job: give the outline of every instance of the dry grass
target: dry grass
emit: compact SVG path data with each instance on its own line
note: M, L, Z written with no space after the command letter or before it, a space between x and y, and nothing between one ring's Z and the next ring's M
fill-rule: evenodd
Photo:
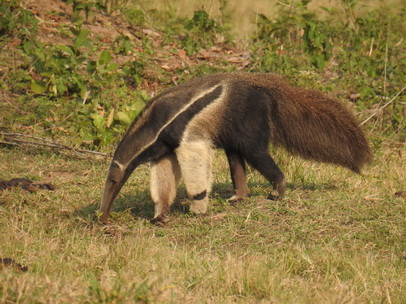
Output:
M376 152L376 159L362 177L336 167L305 162L276 151L277 156L290 181L286 199L280 203L264 200L268 188L263 178L255 172L250 172L249 178L253 196L249 200L232 207L225 200L231 191L226 160L222 153L217 154L215 165L215 186L209 215L205 217L191 217L180 202L174 209L172 220L166 228L156 227L147 222L153 211L148 191L148 166L138 168L114 205L111 224L107 227L97 223L93 214L99 200L108 163L101 161L76 160L45 153L34 154L27 151L1 149L0 179L23 177L50 182L56 186L56 190L30 193L17 188L0 192L0 257L10 257L29 268L26 273L11 268L0 269L0 303L130 303L343 303L402 303L406 302L405 281L405 218L406 210L404 198L394 197L394 192L403 190L406 173L401 169L406 166L404 146L384 146ZM179 190L179 202L184 201L184 190Z

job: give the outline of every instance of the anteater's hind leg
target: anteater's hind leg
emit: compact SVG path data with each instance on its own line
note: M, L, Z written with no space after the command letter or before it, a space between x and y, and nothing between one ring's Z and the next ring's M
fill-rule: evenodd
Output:
M207 212L208 204L208 198L211 191L212 174L211 167L211 147L209 142L203 141L191 142L182 142L176 150L176 154L178 159L188 195L192 200L191 205L189 210L196 214L204 214Z
M285 191L285 182L284 175L267 151L267 149L258 149L256 152L246 153L243 155L247 161L249 163L265 177L269 181L272 186L274 191L277 191L278 195L275 195L271 192L268 197L269 199L276 200L282 199L284 195Z
M167 222L170 207L176 196L176 189L181 177L180 168L175 154L173 153L162 158L156 162L151 162L150 173L151 182L150 186L151 196L155 204L155 210L154 217L151 221L154 223L161 222Z
M226 154L228 159L230 169L231 177L233 183L234 189L234 195L228 200L231 202L235 202L243 199L249 195L249 190L247 186L245 161L243 157L237 152L233 150L226 150Z

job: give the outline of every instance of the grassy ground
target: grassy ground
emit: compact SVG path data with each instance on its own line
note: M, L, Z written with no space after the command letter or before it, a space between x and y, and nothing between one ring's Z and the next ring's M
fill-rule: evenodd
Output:
M95 216L109 165L109 160L83 160L56 153L25 150L0 144L0 181L19 177L54 184L55 191L40 190L32 194L18 187L0 191L0 303L389 303L406 303L406 198L394 196L395 192L406 190L406 165L404 135L403 94L366 124L373 147L375 159L361 177L341 168L304 161L277 150L272 152L289 181L285 200L278 202L265 200L270 187L256 171L249 171L250 199L232 206L226 200L232 194L227 162L222 152L216 154L214 168L215 182L208 216L196 217L188 214L185 190L181 186L169 225L160 228L149 223L154 210L149 193L148 166L139 167L122 190L113 207L109 226L101 225ZM289 49L287 43L272 51L273 42L259 47L245 66L246 53L222 47L200 54L186 55L179 44L163 41L182 37L173 33L167 38L162 31L161 38L148 38L141 29L132 36L132 54L120 54L121 59L144 64L140 71L133 67L143 80L139 87L118 81L124 74L109 72L99 59L99 72L104 83L98 84L98 77L89 75L85 80L94 81L95 96L89 102L72 87L69 95L35 94L25 87L39 78L29 52L22 57L18 38L30 47L26 24L9 33L2 55L4 67L0 67L0 131L36 135L77 147L113 151L114 144L106 140L103 146L100 141L113 134L117 140L124 129L112 111L127 113L134 110L132 102L143 98L194 75L214 73L216 65L251 71L272 70L280 63L289 75L296 73L304 84L312 84L310 74L321 80L317 85L343 100L355 103L357 92L361 97L353 107L361 111L357 116L362 121L399 92L403 92L401 47L404 40L399 31L400 0L364 1L371 5L394 3L391 27L385 25L385 20L371 19L371 35L359 36L358 48L350 52L340 44L336 45L335 56L352 57L353 61L339 61L333 57L327 69L309 73L308 54L300 55L307 60L298 67L277 52ZM180 16L191 18L193 11L202 7L213 16L220 15L219 3L226 3L232 30L248 36L254 31L256 11L272 16L270 1L215 1L127 1L148 9L157 9L157 14L145 14L148 29L168 9L173 18ZM30 18L40 21L38 35L45 43L66 45L78 38L78 34L64 36L71 26L67 1L26 1L26 6L38 13ZM83 25L97 38L93 43L97 50L110 46L110 53L118 58L113 46L114 39L126 26L111 17L98 12L97 23ZM75 66L78 56L61 58L73 66L65 78L82 76L80 66ZM313 0L311 4L331 7L344 1ZM12 9L8 19L30 17ZM366 51L374 57L360 68L360 60L365 58ZM16 67L16 54L29 61ZM11 259L29 269L25 272L16 264L5 265ZM250 48L262 41L247 40ZM48 48L35 50L41 54L53 51ZM353 68L336 69L335 63ZM376 62L384 62L384 68L375 67ZM115 121L111 128L106 127L112 117ZM239 42L237 48L249 47ZM56 77L63 77L51 68ZM49 57L59 63L59 57Z
M186 213L184 188L179 190L178 201L173 211L172 220L167 227L155 227L147 221L153 214L153 206L149 196L148 166L138 168L124 188L114 206L110 226L100 225L95 218L95 211L99 201L109 161L74 159L49 153L32 153L28 151L0 148L0 180L21 177L52 183L56 187L55 191L42 190L32 193L16 188L0 192L0 258L12 258L29 269L23 273L15 267L0 269L0 303L281 303L406 303L405 262L405 247L406 207L404 198L393 196L396 191L404 190L406 160L404 146L384 145L379 150L375 149L375 162L365 169L363 176L357 176L346 170L332 166L305 162L279 151L274 154L285 171L289 181L286 199L280 203L264 199L269 189L263 178L255 171L249 172L249 183L253 194L251 198L234 206L229 205L225 199L232 193L226 160L222 152L217 153L214 169L215 181L209 215L204 217L195 217Z

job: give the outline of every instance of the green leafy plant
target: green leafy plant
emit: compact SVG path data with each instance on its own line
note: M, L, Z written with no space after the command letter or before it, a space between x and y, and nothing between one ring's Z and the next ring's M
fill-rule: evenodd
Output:
M265 54L261 55L264 61L263 65L267 66L271 65L282 71L286 71L294 67L304 66L309 65L322 70L332 55L332 45L330 41L331 30L327 24L317 18L315 14L308 11L307 6L310 1L301 1L296 3L295 9L292 13L291 8L283 7L275 19L270 19L262 14L259 15L257 24L258 32L255 38L259 43L259 45Z
M95 15L94 14L92 10L93 9L97 7L98 7L98 2L94 1L84 0L67 0L66 3L68 4L72 4L72 9L73 13L72 18L72 22L77 25L82 25L84 21L91 22L93 21Z
M118 54L122 54L127 55L134 47L134 46L129 37L124 35L119 35L114 41L113 43L115 47L115 53Z
M137 86L140 85L142 80L145 67L145 64L140 60L136 60L138 61L131 61L126 63L123 67L122 71L127 82L128 83L133 86Z
M130 24L138 26L143 25L146 17L144 12L143 11L139 9L130 8L123 8L122 11L125 17L125 18Z
M90 31L83 29L78 30L73 28L71 30L74 35L73 45L55 45L47 47L43 46L40 42L36 42L35 47L26 51L31 54L36 74L41 78L32 80L31 89L34 93L41 94L45 92L52 93L55 97L67 93L79 93L83 99L87 91L86 81L85 76L81 72L83 63L88 60L88 55L81 49L86 49L92 51L93 47L91 42L88 38Z
M118 103L117 100L106 100L105 98L94 100L88 104L83 106L78 112L81 122L77 127L80 136L89 148L100 147L104 147L110 144L115 140L117 140L116 134L123 134L130 124L139 114L144 107L148 98L147 94L143 91L138 91L124 103ZM120 97L116 95L116 99L120 99ZM122 93L125 94L124 90Z
M214 45L218 37L217 36L222 34L223 29L215 20L211 18L207 12L203 10L199 10L194 12L193 18L187 21L184 27L186 31L186 35L181 44L183 48L184 47L188 54L193 54L200 50L200 48L208 48Z
M403 29L406 25L406 10L400 8L394 13L383 7L369 7L356 0L337 1L337 5L328 9L324 8L315 10L310 0L288 1L289 5L280 5L273 15L258 14L255 34L246 43L250 48L244 50L244 42L237 48L232 47L231 31L226 25L232 13L227 8L228 0L218 0L220 14L212 15L203 9L194 12L193 17L185 19L174 6L165 9L148 7L145 3L121 1L108 1L114 8L120 23L127 23L132 32L128 35L125 31L111 42L90 33L85 21L100 8L106 9L107 2L99 0L67 0L73 7L72 23L60 22L54 29L66 42L50 44L43 40L43 27L38 27L39 19L18 0L0 1L0 88L16 101L18 115L2 118L3 125L35 126L37 132L41 127L48 136L58 136L65 132L74 144L95 148L105 147L114 142L136 116L149 98L144 89L150 92L196 77L222 71L232 71L240 68L250 72L272 72L282 74L301 85L328 91L334 90L334 95L352 102L360 111L371 111L390 100L404 88L406 64L404 57ZM402 134L405 126L403 109L404 93L400 93L394 102L384 109L371 124L385 135ZM198 61L187 57L199 52L202 47L208 49L214 46L224 51L218 58ZM248 62L244 67L227 60L241 51L248 51L242 58ZM145 26L159 32L160 36L149 35L143 30ZM162 64L174 60L170 70L161 69ZM182 47L188 54L178 53Z
M329 30L327 27L326 23L314 21L310 19L311 20L305 20L303 39L305 47L305 51L308 55L311 63L314 67L322 70L330 58L332 54L332 45L329 39Z
M36 33L38 29L38 21L32 13L32 12L21 7L19 0L11 0L7 1L0 1L0 41L4 43L13 38L25 39Z

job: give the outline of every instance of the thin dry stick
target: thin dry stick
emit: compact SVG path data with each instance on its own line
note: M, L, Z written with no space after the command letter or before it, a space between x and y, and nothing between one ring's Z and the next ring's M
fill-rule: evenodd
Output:
M387 28L387 33L385 49L385 53L384 68L384 85L383 89L384 91L384 95L386 96L387 78L387 71L388 55L389 41L390 23L388 23Z
M387 83L387 72L388 54L389 36L389 29L390 23L388 23L387 29L387 33L385 49L384 71L383 90L383 96L387 97L387 89L386 91ZM372 131L376 127L379 122L378 119L373 126L371 130ZM382 102L381 100L377 108L379 109L380 106ZM383 123L383 120L380 122Z
M1 140L0 143L20 146L23 145L38 146L52 148L62 150L67 150L72 151L78 154L85 154L83 153L90 154L98 155L108 157L108 154L100 152L90 150L82 149L78 149L64 145L42 138L30 135L23 134L19 133L10 133L2 132L0 133L4 138L4 140ZM30 141L19 138L26 138L36 140L34 141Z
M293 1L292 0L290 4L285 3L281 1L279 1L277 0L276 2L282 5L287 7L291 7Z
M1 96L2 100L4 101L17 110L21 113L26 114L27 112L23 110L16 105L12 103L9 99L11 98L7 97L5 93L4 92Z
M291 2L289 6L289 9L288 16L289 18L293 7L293 0L291 0Z
M375 112L369 117L360 124L361 125L365 124L367 122L375 116L380 111L386 107L394 101L406 88L406 86L404 86L393 98L381 107L377 108Z

